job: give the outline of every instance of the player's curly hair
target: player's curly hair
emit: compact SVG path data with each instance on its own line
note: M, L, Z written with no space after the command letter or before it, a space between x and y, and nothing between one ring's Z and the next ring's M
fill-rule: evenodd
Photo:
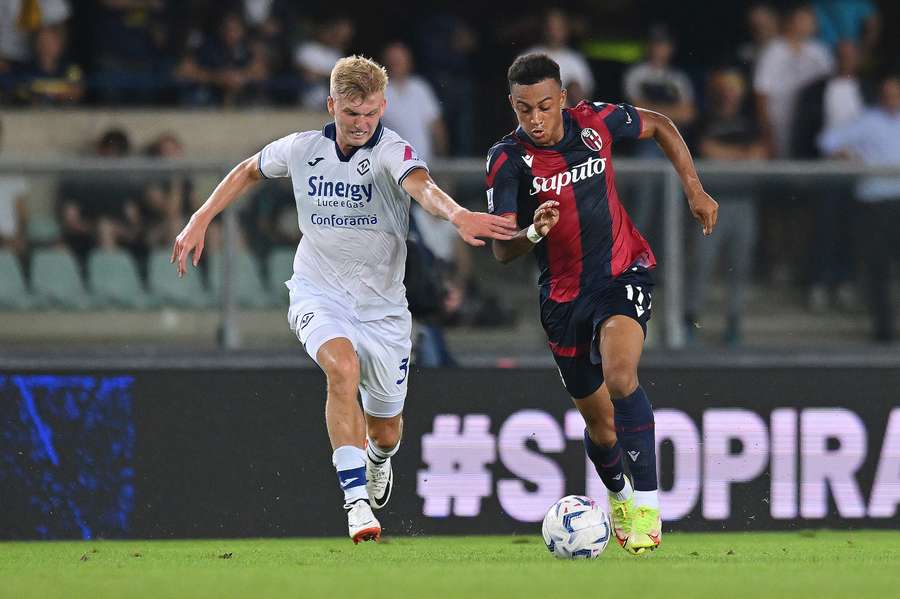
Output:
M374 93L385 91L388 81L388 76L384 67L370 58L356 55L341 58L335 65L330 75L330 94L333 98L338 96L354 100L364 99Z
M532 53L517 57L508 70L508 81L510 89L513 85L531 85L547 79L552 79L561 85L560 69L558 64L547 55L542 53Z

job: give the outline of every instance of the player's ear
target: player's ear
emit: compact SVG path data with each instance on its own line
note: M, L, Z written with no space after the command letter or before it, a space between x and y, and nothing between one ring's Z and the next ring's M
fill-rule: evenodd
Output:
M567 105L567 91L565 88L561 88L561 94L560 107L563 108Z
M334 101L333 97L329 95L327 98L326 102L328 113L333 117L335 116Z

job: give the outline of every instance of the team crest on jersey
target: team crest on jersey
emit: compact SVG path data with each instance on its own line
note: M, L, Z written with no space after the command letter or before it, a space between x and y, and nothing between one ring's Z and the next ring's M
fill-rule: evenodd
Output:
M370 168L370 162L368 158L364 159L358 164L356 169L359 174L362 175L366 174Z
M603 144L601 136L593 128L584 128L581 132L581 140L588 148L598 153L602 148Z

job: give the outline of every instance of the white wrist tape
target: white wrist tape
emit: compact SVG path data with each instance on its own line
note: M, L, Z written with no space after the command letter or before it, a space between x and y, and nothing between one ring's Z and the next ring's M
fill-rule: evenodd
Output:
M528 228L526 234L527 238L534 244L539 243L544 237L539 234L535 227L532 223Z

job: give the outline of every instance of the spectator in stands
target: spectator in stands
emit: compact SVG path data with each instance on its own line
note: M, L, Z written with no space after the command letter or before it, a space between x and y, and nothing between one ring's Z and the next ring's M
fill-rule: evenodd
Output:
M238 12L226 12L221 18L215 35L207 38L196 48L189 51L176 70L176 78L187 85L187 93L182 97L185 102L195 105L226 105L245 104L261 99L263 92L261 85L268 76L268 68L265 51L261 43L252 41L248 36L246 26Z
M472 100L475 87L474 68L479 42L475 32L463 19L450 13L435 12L428 15L418 30L419 68L430 82L439 99L448 130L449 153L455 156L470 156L476 154L474 138L476 105Z
M355 27L351 20L341 15L329 19L321 24L315 34L315 38L298 46L295 52L294 61L301 73L307 86L302 99L303 106L312 110L324 111L326 99L329 92L329 77L334 64L346 53L355 33Z
M145 185L140 202L140 206L144 244L148 247L158 247L168 244L178 233L184 224L186 215L192 214L195 208L193 204L193 185L190 179L182 173L173 173L169 178L151 180ZM149 157L170 160L178 160L184 158L184 150L180 139L175 133L167 132L157 137L147 148L146 153Z
M70 105L80 102L84 92L83 72L80 66L67 59L65 33L60 26L45 26L38 30L34 37L34 59L20 70L18 81L17 95L20 102L34 106Z
M71 11L68 0L0 0L0 73L9 72L15 67L29 62L32 57L30 39L31 35L40 28L50 26L62 26L70 17Z
M97 242L98 227L107 220L112 227L117 245L133 250L140 258L147 248L143 245L140 210L138 200L141 194L141 187L122 174L111 176L100 181L93 177L73 177L61 182L57 206L57 211L63 240L82 261ZM119 129L111 129L102 135L96 145L95 155L102 158L121 158L130 154L130 142L125 132Z
M409 142L423 160L428 161L435 155L445 155L447 151L447 135L441 112L441 108L431 87L427 81L413 73L413 59L409 48L401 42L393 42L386 47L383 54L383 62L389 74L389 83L385 94L387 105L383 118L385 125L394 130L404 139Z
M266 96L274 102L296 104L299 86L292 58L292 42L298 30L298 12L302 9L300 5L292 0L241 0L242 14L250 36L264 55L264 59L268 67L269 77Z
M738 57L743 66L749 68L751 72L764 48L774 39L778 36L780 29L780 16L778 12L770 3L755 3L746 11L746 23L751 37L750 41L741 45L738 49Z
M900 223L900 177L865 177L858 182L856 193L861 226L859 236L864 267L865 282L863 290L871 306L874 338L881 342L892 342L896 338L892 289L892 267L898 255ZM892 74L884 78L880 88L880 102L878 106L866 110L860 118L845 125L825 132L820 139L820 147L826 155L856 159L867 165L878 166L900 166L900 75Z
M757 209L753 191L746 181L713 177L707 181L708 190L718 198L720 209L719 227L714 235L707 239L698 233L694 245L694 267L690 269L689 289L687 295L687 319L689 333L693 330L703 309L715 266L721 257L723 268L727 274L727 297L725 342L733 346L741 340L741 317L743 312L745 291L750 279L754 244L757 236ZM741 72L736 69L721 69L713 72L710 77L708 91L708 112L699 135L698 143L701 157L712 160L737 161L765 159L767 153L757 126L743 111L747 87Z
M268 182L266 186L254 191L245 209L241 211L242 222L247 233L248 241L256 253L265 257L275 248L296 248L301 236L297 223L297 212L295 196L289 180L279 180Z
M567 91L567 100L569 105L573 106L583 100L590 99L594 86L594 77L587 61L582 54L569 46L571 33L571 27L568 15L559 9L553 8L547 12L541 25L544 36L543 43L529 49L524 53L543 53L547 55L559 64L562 84Z
M792 145L792 131L797 111L797 100L800 90L812 82L833 72L833 59L826 47L812 38L816 30L815 14L809 5L801 5L791 10L786 19L784 34L773 40L763 51L756 66L754 77L754 90L756 94L757 117L773 156L780 158L790 158Z
M165 17L179 8L172 0L97 0L97 6L91 16L93 28L93 55L97 81L96 94L99 101L110 104L149 104L158 99L167 56L169 20Z
M810 253L812 258L811 283L808 300L810 309L815 312L824 312L832 302L832 294L837 305L845 309L853 309L857 303L851 281L852 271L853 237L846 235L846 223L852 220L853 180L843 180L827 179L821 187L813 206L815 213L813 236ZM863 87L859 77L860 53L856 43L846 39L836 47L837 69L835 76L822 79L810 85L801 92L797 105L803 108L798 111L794 130L793 155L798 158L811 159L821 157L816 140L823 132L840 128L859 119L865 108Z
M0 249L9 251L22 258L26 251L26 233L27 217L26 200L29 189L28 182L25 178L18 176L2 176L0 180ZM2 140L3 134L2 121L0 121L0 150L2 150Z
M775 158L786 159L793 157L793 132L797 115L802 109L798 107L798 98L803 87L833 72L833 59L826 47L812 38L816 29L815 15L808 3L793 7L786 15L783 24L783 34L770 42L757 61L754 76L754 87L757 118L771 156ZM808 270L806 251L810 244L811 232L808 214L820 197L804 183L794 183L789 181L772 188L769 193L780 201L763 204L763 263L772 280L781 283L797 281L800 273Z
M696 112L693 89L686 74L670 64L676 47L667 27L660 25L655 25L650 28L645 61L628 69L624 76L624 91L627 102L668 115L683 132L694 122ZM653 238L653 220L662 196L662 181L659 177L644 178L635 186L634 205L631 213L636 226ZM653 140L644 140L636 143L636 154L638 158L660 160L664 158L662 151Z
M831 49L835 49L842 40L850 41L859 46L864 56L869 56L879 40L882 25L879 10L871 0L813 0L812 4L818 24L818 40Z

